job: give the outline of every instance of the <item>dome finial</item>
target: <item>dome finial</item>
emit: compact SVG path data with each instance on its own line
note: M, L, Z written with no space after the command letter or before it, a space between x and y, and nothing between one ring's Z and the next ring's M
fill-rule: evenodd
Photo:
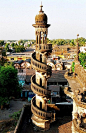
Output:
M41 4L42 6L42 2L41 0Z
M42 9L43 6L41 1L41 6L39 7L41 7L39 12L43 12Z

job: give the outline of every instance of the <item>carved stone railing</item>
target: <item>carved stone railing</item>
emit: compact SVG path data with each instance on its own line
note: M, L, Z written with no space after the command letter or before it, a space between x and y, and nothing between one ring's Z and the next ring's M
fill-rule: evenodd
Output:
M86 103L82 102L79 101L76 94L70 91L68 87L65 87L64 91L65 93L66 94L70 97L75 100L76 104L81 107L86 109Z
M81 101L79 101L77 96L79 96L74 92L70 92L69 88L66 87L64 90L65 94L66 94L71 97L71 98L75 100L76 104L81 107L86 109L86 103ZM72 76L68 76L68 75L67 71L64 76L65 76L66 79L74 80L72 79L76 80L75 79L77 80L77 78ZM81 85L81 84L80 83L80 85ZM76 87L76 89L77 89L77 88ZM71 88L71 90L72 90L72 89Z
M34 93L42 96L43 95L44 96L52 94L51 93L51 91L43 88L44 87L40 87L37 83L36 85L35 79L35 75L31 77L31 88Z
M74 99L77 105L85 109L86 109L86 103L78 101L77 98L76 94L75 96L73 96Z
M68 87L65 87L64 91L65 93L66 94L70 97L75 100L76 104L81 107L86 109L86 103L82 102L79 101L76 94L70 91Z
M42 62L42 63L39 61L35 59L35 51L32 55L31 62L31 66L35 69L42 72L46 73L48 73L46 74L51 76L52 71L52 67L50 66L48 66Z
M75 130L76 131L80 133L85 133L86 131L86 129L80 127L80 125L78 128L77 121L76 119L73 119L73 123Z
M35 97L33 97L33 99L31 101L31 110L34 115L40 118L47 120L47 119L50 120L48 119L52 120L54 117L54 113L48 112L43 111L38 108L35 104Z
M41 52L52 52L52 44L37 44L36 49L37 50Z

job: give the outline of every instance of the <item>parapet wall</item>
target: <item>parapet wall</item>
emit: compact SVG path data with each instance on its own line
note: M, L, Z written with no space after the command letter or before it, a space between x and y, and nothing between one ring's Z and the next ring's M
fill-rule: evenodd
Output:
M29 104L25 105L24 105L22 109L20 117L15 128L14 133L20 133L21 132L21 128L23 124L25 117L27 114L28 109L27 108L31 109L29 108L31 108Z

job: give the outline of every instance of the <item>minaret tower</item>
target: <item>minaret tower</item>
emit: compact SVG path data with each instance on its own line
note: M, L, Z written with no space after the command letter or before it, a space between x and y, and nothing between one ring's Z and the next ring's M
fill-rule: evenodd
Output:
M55 113L56 112L52 113L52 108L50 108L49 99L51 92L48 90L47 83L48 78L50 77L52 73L52 69L51 67L47 65L47 60L48 54L49 56L52 51L52 44L47 44L47 40L48 28L50 25L51 24L47 24L47 15L43 12L42 7L43 7L41 3L39 14L35 16L35 24L33 24L33 27L35 27L36 43L36 48L34 53L32 54L31 61L32 68L35 69L35 75L32 76L31 81L31 88L34 93L35 93L35 97L31 100L31 110L33 114L32 117L32 122L37 126L45 129L45 130L49 129L50 125L51 122L55 121Z
M77 40L76 49L76 53L75 62L79 62L79 47L78 38L79 34L77 34Z

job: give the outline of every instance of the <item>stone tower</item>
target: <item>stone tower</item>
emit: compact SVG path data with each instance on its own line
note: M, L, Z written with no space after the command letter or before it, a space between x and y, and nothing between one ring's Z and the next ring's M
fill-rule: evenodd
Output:
M48 21L47 15L43 12L42 7L43 7L41 4L39 13L35 18L35 24L33 24L33 27L35 27L36 43L36 48L34 53L32 54L31 61L32 68L35 69L35 75L32 76L31 81L31 88L35 95L31 101L31 110L33 114L31 120L32 118L32 122L37 126L42 128L46 130L49 129L50 125L51 122L55 121L55 114L56 114L54 109L52 109L56 107L54 105L50 103L50 96L51 92L48 90L47 83L48 78L50 77L52 73L52 69L51 67L47 65L47 60L48 54L49 56L52 51L52 44L47 44L47 40L48 28L50 25L51 24L47 24L47 19Z
M77 34L77 40L76 49L76 53L75 62L79 62L79 47L78 38L79 34Z

